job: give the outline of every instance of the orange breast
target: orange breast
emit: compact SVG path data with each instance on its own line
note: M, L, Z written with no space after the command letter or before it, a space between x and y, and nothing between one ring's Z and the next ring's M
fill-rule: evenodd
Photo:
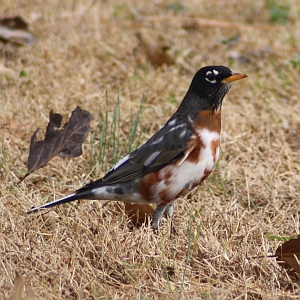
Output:
M220 142L221 118L220 112L214 113L210 111L202 111L191 123L194 133L193 137L186 143L187 153L186 157L180 159L176 162L169 165L156 172L147 175L143 177L140 183L140 192L142 197L147 201L157 203L168 203L181 196L183 196L205 180L212 171L218 158Z

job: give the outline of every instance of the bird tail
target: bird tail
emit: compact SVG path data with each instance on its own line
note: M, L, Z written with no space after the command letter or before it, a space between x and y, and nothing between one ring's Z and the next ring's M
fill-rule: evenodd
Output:
M30 209L27 213L28 214L30 214L38 211L42 209L48 208L62 204L69 202L71 202L77 200L82 199L82 195L75 193L73 194L72 194L54 201L49 203L47 203L43 205L34 207Z

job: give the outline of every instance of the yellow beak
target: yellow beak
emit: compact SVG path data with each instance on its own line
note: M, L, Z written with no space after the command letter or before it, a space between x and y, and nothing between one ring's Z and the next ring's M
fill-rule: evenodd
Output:
M244 78L249 77L245 74L241 73L233 73L232 75L228 77L223 79L222 82L223 83L230 83Z

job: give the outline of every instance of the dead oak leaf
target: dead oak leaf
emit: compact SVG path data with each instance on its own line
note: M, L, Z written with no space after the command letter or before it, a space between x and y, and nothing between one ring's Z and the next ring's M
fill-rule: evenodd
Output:
M277 259L276 259L281 266L287 269L292 269L291 274L295 274L296 272L299 276L300 274L300 236L299 234L297 239L292 239L284 243L278 247L275 253L277 257Z
M175 64L175 59L171 52L169 51L171 47L167 45L162 36L153 36L153 32L152 34L148 31L144 29L137 32L136 35L147 57L152 64L156 67L160 67L164 65L171 65Z
M24 177L20 178L20 182L26 178L30 174L36 170L44 166L55 156L76 157L82 155L82 144L90 130L90 121L92 118L91 114L77 106L77 108L73 111L68 123L65 124L61 130L62 117L60 114L50 111L49 122L46 130L45 139L37 141L37 135L39 127L34 133L31 138L29 154L27 166L28 166L28 170Z

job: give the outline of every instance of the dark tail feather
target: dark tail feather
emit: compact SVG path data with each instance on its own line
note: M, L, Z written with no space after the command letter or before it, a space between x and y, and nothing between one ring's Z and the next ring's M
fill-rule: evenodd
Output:
M46 204L40 206L34 207L27 212L27 214L33 213L38 211L42 209L48 208L62 204L69 202L70 202L84 198L82 196L82 195L75 193L70 195Z

